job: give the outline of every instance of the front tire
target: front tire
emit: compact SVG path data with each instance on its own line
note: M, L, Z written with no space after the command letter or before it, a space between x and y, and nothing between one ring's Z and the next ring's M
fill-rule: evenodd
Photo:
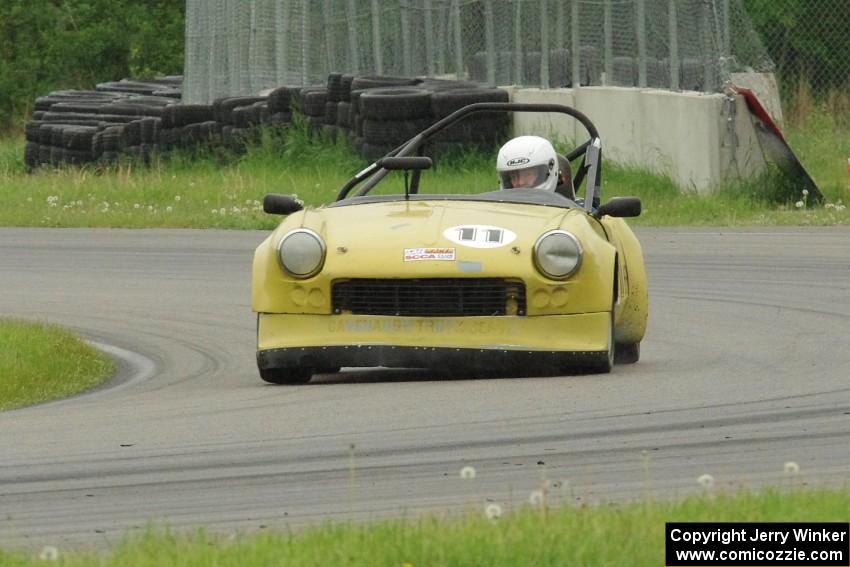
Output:
M304 367L296 367L292 368L273 368L259 369L260 376L265 381L269 383L281 385L299 385L306 384L312 379L312 370Z
M615 347L615 363L620 364L632 364L638 362L640 357L640 342L634 343L617 343Z

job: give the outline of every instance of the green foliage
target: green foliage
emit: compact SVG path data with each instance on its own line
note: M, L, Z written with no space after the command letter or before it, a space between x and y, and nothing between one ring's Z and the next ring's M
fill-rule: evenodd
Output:
M745 5L772 58L776 64L785 90L789 89L802 79L808 80L817 93L823 93L832 88L846 87L848 79L847 69L850 64L850 36L847 32L850 27L850 3L843 0L833 0L829 2L813 2L809 0L745 0Z
M112 361L106 356L88 345L68 331L54 326L0 318L0 344L4 345L0 352L0 411L69 396L83 391L103 382L111 374L113 367Z
M414 519L364 523L335 523L293 532L283 523L253 534L216 533L202 528L186 534L151 525L141 534L131 535L107 553L58 549L54 552L64 567L100 566L143 567L195 566L244 567L276 565L305 567L334 565L399 567L454 566L656 566L665 564L665 522L845 522L850 496L846 489L803 489L795 478L786 478L785 486L733 493L708 493L674 501L656 501L650 498L631 503L580 507L565 505L511 506L499 517L488 521L483 505L474 504L462 515L445 512L441 517L427 516ZM16 566L45 565L35 554L4 555L0 550L0 559Z
M122 78L149 78L164 74L182 73L185 0L148 0L141 2L130 0L3 0L0 4L0 129L19 124L31 110L34 99L51 91L66 88L92 88L99 82L115 80Z

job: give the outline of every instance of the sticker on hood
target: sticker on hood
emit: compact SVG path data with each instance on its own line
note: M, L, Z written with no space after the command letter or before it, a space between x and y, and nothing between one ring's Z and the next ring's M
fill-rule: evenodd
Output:
M404 248L404 262L415 261L425 261L429 260L436 261L455 261L455 248Z
M462 225L448 228L443 232L443 236L450 241L458 245L475 248L495 248L507 245L513 242L516 238L516 234L508 229L494 226L484 225Z

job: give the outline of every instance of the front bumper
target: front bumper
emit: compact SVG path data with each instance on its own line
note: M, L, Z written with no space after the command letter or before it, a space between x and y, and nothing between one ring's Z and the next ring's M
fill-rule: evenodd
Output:
M580 365L594 361L608 349L610 316L607 312L572 315L558 315L527 317L458 317L450 318L337 315L260 314L258 320L258 365L261 369L303 366L317 368L340 366L433 367L460 367L483 368L542 366L558 367Z

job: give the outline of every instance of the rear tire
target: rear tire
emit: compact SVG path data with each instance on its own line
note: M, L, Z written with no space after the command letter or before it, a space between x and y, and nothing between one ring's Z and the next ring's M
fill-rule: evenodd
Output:
M634 343L617 343L615 347L615 363L620 364L632 364L638 362L640 355L640 342Z
M296 367L292 368L275 368L259 369L260 376L264 381L275 384L284 385L297 385L306 384L312 379L312 369L303 367Z

